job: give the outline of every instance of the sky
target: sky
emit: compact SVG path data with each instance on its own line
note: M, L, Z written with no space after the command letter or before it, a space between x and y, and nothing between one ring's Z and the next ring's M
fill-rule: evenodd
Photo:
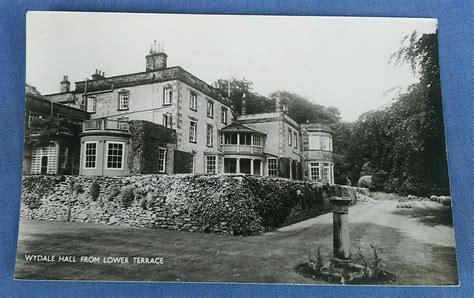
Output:
M416 30L419 34L435 32L437 24L435 19L335 17L200 15L93 13L40 12L29 12L27 16L26 82L34 86L43 94L59 93L59 83L64 75L68 75L71 82L81 81L91 77L96 68L104 71L106 77L145 71L145 58L154 40L164 44L164 49L168 56L168 66L180 66L210 84L221 78L247 79L254 83L254 91L265 96L277 90L287 91L301 95L315 103L339 108L343 121L355 121L362 113L385 106L395 97L395 90L402 91L417 80L407 65L397 66L390 62L390 55L399 49L403 38Z

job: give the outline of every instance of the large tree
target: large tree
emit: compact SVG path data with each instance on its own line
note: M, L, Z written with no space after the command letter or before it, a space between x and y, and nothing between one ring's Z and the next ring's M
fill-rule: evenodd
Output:
M425 195L431 193L445 193L449 191L444 136L438 62L437 37L436 33L419 35L414 33L405 39L400 49L392 55L393 62L397 65L408 63L414 73L419 76L419 81L409 87L407 91L397 97L392 105L382 110L369 112L361 116L355 124L352 134L349 153L353 176L360 172L365 163L370 162L370 168L379 188L390 191Z

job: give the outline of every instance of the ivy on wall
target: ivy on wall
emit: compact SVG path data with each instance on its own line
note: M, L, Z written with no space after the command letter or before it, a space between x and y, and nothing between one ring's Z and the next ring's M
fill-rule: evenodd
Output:
M174 156L174 172L175 174L184 173L192 173L191 163L193 156L193 155L187 152L176 150L175 149Z
M176 134L174 130L148 121L138 120L134 120L129 122L131 137L131 145L128 160L128 164L131 174L154 174L159 173L158 170L159 161L158 156L158 148L165 148L167 144L176 142Z

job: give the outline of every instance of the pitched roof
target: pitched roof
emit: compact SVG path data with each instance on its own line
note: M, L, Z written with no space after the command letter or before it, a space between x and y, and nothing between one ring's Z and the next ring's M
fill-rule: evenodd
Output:
M234 132L251 133L265 135L267 134L263 132L254 128L247 126L238 122L233 122L220 130L220 132Z

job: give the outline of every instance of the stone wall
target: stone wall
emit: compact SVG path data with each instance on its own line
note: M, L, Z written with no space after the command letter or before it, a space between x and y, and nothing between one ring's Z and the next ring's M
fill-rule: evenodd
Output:
M351 197L355 204L359 195L369 195L368 191L364 189L336 185L332 186L280 178L260 177L240 175L198 175L185 174L172 176L164 175L151 175L116 177L58 176L23 176L21 218L44 220L83 222L190 231L207 232L230 235L246 235L258 233L312 217L330 211L328 200L333 195ZM123 203L125 195L124 188L132 188L133 203L126 208ZM100 188L99 196L95 199L91 194L91 186L93 181L97 182Z

